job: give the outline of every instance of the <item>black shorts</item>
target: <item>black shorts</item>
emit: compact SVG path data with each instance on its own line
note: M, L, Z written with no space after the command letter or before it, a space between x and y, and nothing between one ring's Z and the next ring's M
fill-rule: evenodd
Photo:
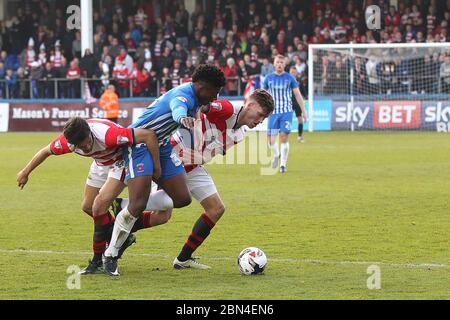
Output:
M294 111L297 118L302 116L302 112L300 107L297 103L293 103L293 111Z

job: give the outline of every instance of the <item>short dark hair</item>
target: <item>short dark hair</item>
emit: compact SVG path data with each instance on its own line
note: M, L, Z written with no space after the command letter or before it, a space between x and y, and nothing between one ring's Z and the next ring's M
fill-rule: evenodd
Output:
M250 95L249 99L253 100L259 104L264 111L268 114L272 113L274 109L274 100L271 94L267 91L263 89L257 89Z
M192 77L192 81L195 82L201 81L211 85L216 88L220 88L225 86L225 77L223 73L220 69L213 65L207 64L200 64L195 70Z
M63 134L66 139L70 144L77 145L84 141L88 137L91 132L89 125L85 119L78 117L76 117L69 120L65 125L63 129Z

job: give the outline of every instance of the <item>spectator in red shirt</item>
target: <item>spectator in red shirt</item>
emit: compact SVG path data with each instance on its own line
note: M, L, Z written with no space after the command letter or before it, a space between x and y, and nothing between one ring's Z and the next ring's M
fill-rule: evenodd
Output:
M128 96L128 92L129 82L128 83L129 74L128 70L124 63L122 56L119 56L116 61L116 65L114 66L112 76L118 80L116 80L119 96L120 97L126 97Z
M386 27L393 26L399 26L400 24L400 16L398 12L396 10L394 6L390 6L389 10L389 14L386 16L384 20L385 24Z
M359 43L361 42L361 38L359 33L359 29L358 28L354 28L352 32L352 34L349 38L349 42L352 43Z
M222 70L225 76L226 80L226 85L225 90L226 88L227 95L237 95L238 87L238 71L237 67L233 58L228 58L227 61L227 66Z
M134 95L139 96L149 96L150 81L150 75L146 68L137 71L137 75L135 81L134 79L133 93Z
M284 55L284 54L286 50L285 34L284 31L280 31L278 34L277 39L276 48L279 54Z
M79 67L79 63L77 58L71 61L70 66L70 67L67 71L66 78L71 80L73 81L69 81L70 86L69 89L69 98L80 98L80 83L81 71Z

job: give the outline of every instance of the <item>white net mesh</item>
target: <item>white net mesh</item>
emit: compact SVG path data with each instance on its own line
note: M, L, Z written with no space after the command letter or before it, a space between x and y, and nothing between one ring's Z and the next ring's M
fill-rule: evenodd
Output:
M317 46L312 48L312 60L309 64L313 74L313 82L309 92L312 103L311 110L315 112L326 108L330 109L330 130L428 130L449 131L442 129L450 126L450 43L429 46L425 44L368 46ZM319 130L322 128L316 124L315 128Z

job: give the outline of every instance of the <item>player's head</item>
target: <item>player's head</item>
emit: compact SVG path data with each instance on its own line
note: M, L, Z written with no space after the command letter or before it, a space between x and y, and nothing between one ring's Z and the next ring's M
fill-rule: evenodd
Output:
M284 72L286 64L286 60L284 56L279 54L280 55L276 55L274 59L274 64L275 70L277 73L281 73Z
M89 125L86 120L79 117L76 117L69 120L65 125L63 130L63 134L67 141L78 149L82 150L85 154L92 150L94 140L93 140L91 132Z
M241 113L240 119L238 121L240 125L246 125L250 128L254 128L272 113L274 109L274 100L270 93L263 89L257 89L247 98L244 109Z
M225 84L225 77L223 73L220 69L213 65L205 64L200 64L195 70L192 77L192 80L194 84L194 89L197 97L199 101L200 105L206 105L215 100L216 100L220 90Z
M298 72L296 67L295 66L291 66L289 69L289 73L295 77L298 75Z

